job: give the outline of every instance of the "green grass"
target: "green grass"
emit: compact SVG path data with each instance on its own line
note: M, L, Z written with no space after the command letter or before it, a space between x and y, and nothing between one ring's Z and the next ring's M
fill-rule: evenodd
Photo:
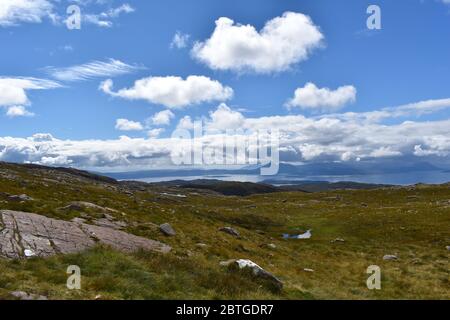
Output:
M101 246L80 254L22 261L0 260L0 298L10 298L9 291L20 290L47 296L51 299L92 299L99 295L105 299L450 299L449 264L449 251L445 249L450 243L450 189L448 185L318 193L289 192L239 197L230 197L208 194L194 194L187 190L175 190L188 195L185 199L162 196L160 192L172 192L154 187L129 195L116 186L63 175L64 183L42 171L13 166L1 170L15 175L18 179L0 178L0 191L12 194L26 193L36 201L21 203L10 202L0 196L0 208L32 212L55 218L69 220L81 213L58 210L72 201L86 201L118 210L116 217L129 223L128 232L162 241L173 247L172 253L164 255L141 252L126 255ZM281 279L286 284L282 292L273 291L269 285L246 273L231 271L219 266L219 262L235 258L250 259ZM80 265L82 272L82 291L71 291L66 288L67 266L73 264ZM382 271L382 291L372 291L366 288L367 267L374 264L380 266ZM301 233L307 229L313 229L313 237L309 240L282 240L281 233ZM165 237L152 225L168 222L178 231L175 237ZM241 232L240 240L217 230L224 226L232 226ZM384 254L396 254L399 261L383 261ZM330 243L335 238L345 238L345 243ZM197 248L196 243L207 243L207 248ZM267 248L268 243L276 244L276 249ZM315 269L313 273L305 272L304 268Z

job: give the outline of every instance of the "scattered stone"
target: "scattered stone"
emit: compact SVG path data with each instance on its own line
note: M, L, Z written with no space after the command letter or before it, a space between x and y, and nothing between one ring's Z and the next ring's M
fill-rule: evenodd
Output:
M383 260L389 261L398 260L398 257L395 255L384 255L383 258Z
M277 246L275 244L271 243L263 243L265 244L261 244L260 247L263 248L273 249L273 250L277 248Z
M37 214L5 210L0 210L0 257L15 259L26 258L30 256L45 257L51 256L57 254L67 254L80 252L93 247L99 243L124 252L131 252L141 249L166 253L170 251L171 247L160 242L137 236L109 228L48 218Z
M450 206L450 200L439 200L441 201L436 201L436 205L441 205L446 207Z
M233 236L238 237L240 236L240 233L235 229L231 227L223 227L218 230L229 234Z
M172 227L169 223L165 223L159 226L161 232L167 236L175 236L176 234L175 230Z
M304 268L303 270L306 272L312 273L316 271L314 269Z
M342 200L342 196L338 195L334 196L332 196L323 198L323 200L337 201L341 201Z
M336 242L344 243L345 241L345 240L341 238L337 238L333 240L332 239L331 243L338 243Z
M282 281L272 274L268 272L252 261L247 259L240 259L238 260L231 260L220 262L221 266L230 267L236 267L239 269L249 269L252 271L253 275L259 278L266 279L274 285L277 290L282 290L283 286Z
M89 202L81 201L75 201L70 203L66 206L59 209L61 210L65 210L82 211L88 209L101 213L115 212L119 212L117 210L100 206Z
M446 246L446 249L450 251L450 246Z
M308 230L303 234L297 235L283 234L283 238L286 239L310 239L312 236L312 230Z
M10 294L16 298L17 298L20 300L48 300L48 298L44 296L40 295L32 294L27 293L23 291L14 291L10 293Z
M95 300L101 300L103 298L102 295L96 295L94 299Z
M33 201L34 199L30 197L25 194L20 194L22 195L12 195L7 198L10 201L18 201L16 202L25 201Z
M201 243L197 243L196 246L198 248L206 248L209 246L207 244Z
M172 197L183 198L187 198L187 196L182 194L175 194L165 193L161 193L160 195Z

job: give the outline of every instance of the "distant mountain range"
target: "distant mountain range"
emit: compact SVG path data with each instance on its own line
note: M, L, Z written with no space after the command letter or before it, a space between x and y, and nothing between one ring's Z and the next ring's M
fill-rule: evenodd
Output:
M388 160L380 162L361 162L341 163L337 162L317 163L313 163L301 165L295 165L283 163L279 165L279 171L277 175L271 177L271 180L281 177L304 178L310 176L342 176L401 173L431 171L443 171L443 169L435 166L427 162L409 162L391 161ZM128 172L110 173L102 173L102 174L115 179L122 180L133 180L151 178L189 177L196 176L209 176L211 177L225 175L260 175L260 167L254 166L237 169L187 169L185 168L177 170L152 170Z

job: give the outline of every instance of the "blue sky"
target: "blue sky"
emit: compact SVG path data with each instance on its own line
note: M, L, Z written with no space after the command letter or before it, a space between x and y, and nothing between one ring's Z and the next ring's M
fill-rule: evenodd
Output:
M21 7L10 0L0 1L0 34L1 53L0 66L0 156L2 160L95 167L134 166L134 159L142 157L138 164L165 162L159 156L168 153L167 140L184 116L194 120L202 117L216 129L268 124L287 128L293 138L281 142L289 151L285 158L299 162L332 160L349 161L388 157L430 158L447 165L450 152L448 121L450 117L450 5L441 0L357 1L316 0L178 1L116 1L101 0L69 1L35 0L33 5ZM82 17L81 30L70 30L65 26L66 10L70 4L80 5ZM381 9L382 30L368 30L366 7L376 3ZM261 29L276 17L287 34L262 36ZM167 85L184 97L178 102L154 92ZM167 121L151 121L152 117L162 110L171 115ZM369 111L391 110L381 119L371 120ZM211 43L219 17L225 31ZM102 141L118 141L119 149L102 149ZM84 71L83 79L72 79L75 66ZM226 55L219 46L235 45L239 48ZM154 79L137 91L134 81ZM177 33L187 41L177 46L172 42ZM11 96L12 92L26 95L26 102ZM142 146L143 140L152 142L151 150ZM328 141L331 136L343 136L339 141ZM393 116L395 112L405 107L409 111ZM37 134L47 134L47 138L32 138ZM102 67L92 74L94 63ZM252 36L244 26L255 29ZM110 86L98 87L111 79ZM348 113L358 113L358 121ZM188 76L202 77L189 81ZM244 59L236 53L250 55ZM89 145L87 141L96 141L95 146ZM32 83L16 82L18 78ZM283 37L293 45L288 47ZM45 88L30 88L38 84ZM301 20L308 15L309 21Z

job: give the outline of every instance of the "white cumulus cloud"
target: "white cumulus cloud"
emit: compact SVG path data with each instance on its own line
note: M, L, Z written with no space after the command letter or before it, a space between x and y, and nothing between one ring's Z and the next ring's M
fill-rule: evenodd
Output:
M52 14L53 6L51 2L46 0L0 0L0 27L10 26L14 26L23 23L40 23L44 18L48 17Z
M197 76L191 75L185 79L176 76L158 77L150 77L137 80L131 88L120 89L116 92L112 91L113 87L113 82L109 79L101 83L99 89L108 94L115 97L119 97L130 100L144 100L153 104L159 104L171 108L180 108L205 102L220 101L224 101L233 97L233 89L223 85L219 82L204 76Z
M117 119L115 128L118 130L123 131L138 131L143 130L143 125L139 122L137 122L125 119Z
M7 116L12 118L15 117L29 117L34 116L34 113L27 111L24 106L10 106L12 107L8 107L6 114Z
M59 83L50 80L26 77L8 78L10 77L0 77L0 107L6 107L8 110L7 115L11 117L24 116L29 116L33 115L32 113L27 111L25 107L31 104L27 94L27 90L44 90L62 87Z
M216 22L216 27L209 39L195 44L191 52L194 58L215 70L230 70L240 72L249 71L259 73L267 73L284 71L296 64L307 59L313 50L321 46L324 37L320 30L313 22L310 17L300 13L286 12L281 17L277 17L267 22L259 33L254 26L237 24L232 20L226 17L219 18Z
M191 130L194 128L194 124L191 117L189 116L184 116L184 117L180 119L178 125L177 124L177 129L182 130Z
M215 111L210 112L210 120L208 123L208 130L212 131L216 130L221 131L225 131L228 129L235 130L242 127L245 122L245 117L239 112L233 110L225 104L221 103Z
M156 129L152 129L148 131L148 134L147 132L149 138L152 139L158 138L161 134L165 131L164 128L154 128Z
M151 119L152 124L157 125L169 125L171 120L175 116L173 112L169 110L164 110L153 115L153 116Z
M357 91L355 87L350 85L340 87L335 90L332 90L328 88L318 88L314 83L307 83L304 87L296 89L293 98L288 101L286 105L291 108L294 107L298 107L304 109L327 111L333 111L338 110L348 104L356 101L356 95Z
M113 26L113 21L111 20L118 17L122 14L126 14L134 12L136 10L132 6L126 3L118 7L110 9L99 14L86 14L82 15L82 21L88 23L96 25L105 28L109 28Z

